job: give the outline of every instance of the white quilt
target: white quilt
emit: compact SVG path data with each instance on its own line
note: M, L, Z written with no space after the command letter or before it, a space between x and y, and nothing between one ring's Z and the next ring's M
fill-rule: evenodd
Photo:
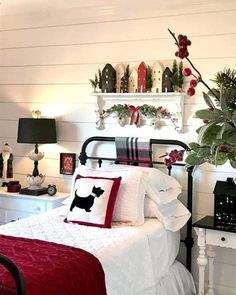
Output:
M149 219L145 221L144 225L138 227L134 227L119 223L114 223L112 229L89 227L76 224L68 224L63 222L65 211L65 207L61 207L51 211L15 222L0 226L0 234L22 237L39 239L81 248L94 254L100 261L105 272L106 284L108 295L152 295L156 294L156 287L158 279L168 272L175 259L178 252L179 244L179 232L175 233L166 231L157 219Z

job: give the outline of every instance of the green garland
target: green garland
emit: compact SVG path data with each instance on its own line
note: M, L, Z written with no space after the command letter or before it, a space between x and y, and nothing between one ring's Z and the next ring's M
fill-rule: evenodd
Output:
M142 104L144 105L139 106L139 114L145 117L152 118L170 118L170 113L166 110L168 109L161 107L163 106L156 107L146 104ZM132 113L132 111L129 107L131 106L127 104L116 104L106 110L104 110L104 116L105 114L109 115L114 114L121 120L121 119L130 117Z
M113 113L120 119L125 118L130 116L130 112L129 107L127 104L121 105L123 104L116 104L109 108L110 109L104 110L104 112L105 114L110 115Z

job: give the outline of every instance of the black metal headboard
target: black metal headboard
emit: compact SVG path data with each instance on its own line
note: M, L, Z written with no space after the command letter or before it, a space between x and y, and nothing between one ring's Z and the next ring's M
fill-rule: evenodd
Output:
M96 136L88 138L83 144L79 158L81 164L84 165L86 164L87 160L97 160L100 167L103 161L112 161L116 162L118 159L116 158L91 156L87 155L87 149L88 145L92 142L100 142L98 143L107 142L115 142L115 137L107 137ZM187 249L186 258L186 265L187 269L191 272L191 255L192 249L194 242L192 236L192 218L191 216L187 223L187 229L186 236L182 241L185 245ZM186 174L187 172L187 206L188 210L192 213L192 207L193 185L193 180L192 175L193 167L187 169ZM183 149L188 150L189 148L186 144L180 141L176 140L154 139L150 139L151 148L153 148L153 145L180 146ZM143 161L135 160L137 161L132 160L132 163L136 162L137 163L148 163L153 164L164 165L164 163L160 161ZM167 167L169 176L171 173L172 165L168 167ZM173 166L186 166L182 163L176 163Z

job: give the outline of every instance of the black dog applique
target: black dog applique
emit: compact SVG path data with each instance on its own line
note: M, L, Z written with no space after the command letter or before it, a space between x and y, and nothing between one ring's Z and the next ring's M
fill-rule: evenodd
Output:
M100 188L102 187L96 187L94 185L92 191L90 195L86 197L81 197L78 195L77 194L77 189L75 192L75 197L71 205L70 210L71 211L76 207L83 209L87 212L89 212L91 211L91 207L94 205L94 201L95 197L100 197L104 192L104 190Z

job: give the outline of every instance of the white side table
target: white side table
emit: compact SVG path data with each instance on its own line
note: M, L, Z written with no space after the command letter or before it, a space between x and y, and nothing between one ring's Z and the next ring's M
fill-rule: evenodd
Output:
M46 194L45 195L35 196L27 195L16 193L11 193L1 190L0 191L0 224L2 224L17 220L23 218L44 212L52 209L62 205L62 201L70 195L67 193L57 192L54 196L50 196Z
M199 255L197 261L199 272L199 288L198 295L205 295L205 285L204 287L205 279L205 268L208 263L209 266L209 272L208 285L206 295L215 295L214 288L213 278L214 270L214 259L216 255L214 250L214 246L224 247L229 248L236 249L236 226L225 226L215 225L213 216L207 216L193 224L193 226L196 232L198 237Z

